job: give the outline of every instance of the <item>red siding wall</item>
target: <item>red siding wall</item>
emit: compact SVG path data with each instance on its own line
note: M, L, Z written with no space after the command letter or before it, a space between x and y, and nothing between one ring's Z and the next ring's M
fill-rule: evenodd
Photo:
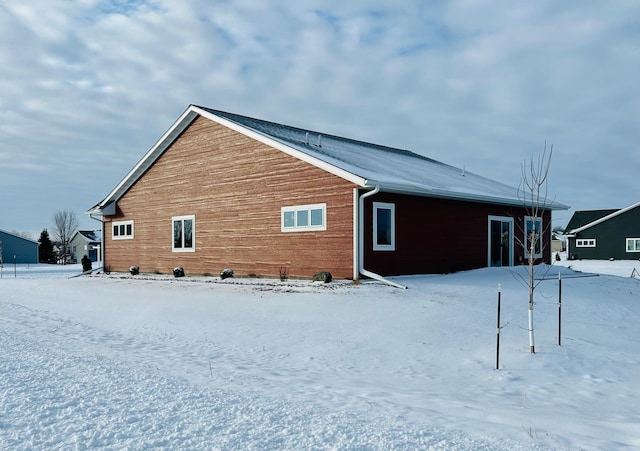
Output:
M365 200L365 269L384 275L394 275L428 273L445 273L488 266L488 219L490 215L514 218L514 234L520 241L524 238L523 225L526 211L522 208L422 197L416 197L384 193L380 193ZM373 251L372 223L373 211L373 202L387 202L395 204L396 235L396 251ZM545 233L543 240L543 260L550 263L550 229L551 219L550 212L545 212L543 219L543 226ZM514 265L525 263L523 247L514 242Z

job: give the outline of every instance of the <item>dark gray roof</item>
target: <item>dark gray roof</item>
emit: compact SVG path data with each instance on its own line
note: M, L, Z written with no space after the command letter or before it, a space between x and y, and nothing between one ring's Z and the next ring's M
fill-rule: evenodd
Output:
M621 209L605 210L576 211L567 225L565 234L570 235L584 230L611 219L626 212L640 207L640 201L627 207Z
M78 230L78 234L80 234L87 242L94 243L99 243L101 240L101 233L100 231L90 230Z
M573 230L588 224L611 214L617 211L617 209L609 209L605 210L597 210L575 211L568 224L567 225L566 230L569 231Z
M410 151L355 140L315 131L267 121L199 106L191 105L118 186L100 203L92 211L97 212L118 199L198 116L212 120L335 174L365 188L379 187L381 191L518 206L523 205L522 197L516 188L440 162ZM568 209L566 205L549 200L546 205L549 209Z

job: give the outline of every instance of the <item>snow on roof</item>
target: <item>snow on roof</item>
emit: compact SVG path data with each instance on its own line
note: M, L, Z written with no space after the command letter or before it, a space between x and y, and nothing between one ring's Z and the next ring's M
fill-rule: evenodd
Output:
M381 191L507 205L522 206L524 196L516 188L437 161L410 151L350 139L333 135L271 122L198 106L191 105L145 156L112 192L90 212L98 212L110 203L120 198L144 173L199 115L232 128L237 131L295 156L365 188L379 186ZM563 204L548 199L545 207L556 210L570 208Z
M228 120L361 178L365 180L367 186L379 185L383 191L394 191L402 193L499 203L522 205L522 195L518 196L518 189L409 151L350 139L247 117L203 107L198 107L208 113ZM548 205L554 209L565 209L569 207L549 200Z
M100 242L101 240L101 231L99 230L78 230L77 233L78 234L87 242L91 243L92 242Z

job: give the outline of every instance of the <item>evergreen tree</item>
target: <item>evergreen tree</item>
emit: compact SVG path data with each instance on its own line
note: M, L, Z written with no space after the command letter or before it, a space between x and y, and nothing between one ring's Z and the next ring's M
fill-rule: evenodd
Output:
M53 244L50 239L47 229L44 229L41 233L39 240L39 263L55 263L55 258L54 253Z

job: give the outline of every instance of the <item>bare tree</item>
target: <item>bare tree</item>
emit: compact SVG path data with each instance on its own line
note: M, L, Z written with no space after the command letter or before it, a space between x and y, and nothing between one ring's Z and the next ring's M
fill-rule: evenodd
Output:
M55 213L53 217L54 227L53 232L54 238L61 244L62 260L62 264L67 264L67 260L69 255L69 243L73 234L78 227L78 220L75 212L68 210L62 210Z
M536 259L544 253L542 237L549 228L550 224L543 225L543 214L548 208L548 202L547 195L548 187L547 183L551 159L553 152L553 145L548 149L545 141L543 152L536 160L532 157L522 165L522 177L518 191L521 200L525 208L527 216L524 221L523 232L524 240L518 241L523 247L527 258L528 270L526 284L529 296L528 325L530 352L535 353L533 313L534 305L534 291L543 278L538 278L537 282L534 276ZM546 267L547 272L551 269Z

